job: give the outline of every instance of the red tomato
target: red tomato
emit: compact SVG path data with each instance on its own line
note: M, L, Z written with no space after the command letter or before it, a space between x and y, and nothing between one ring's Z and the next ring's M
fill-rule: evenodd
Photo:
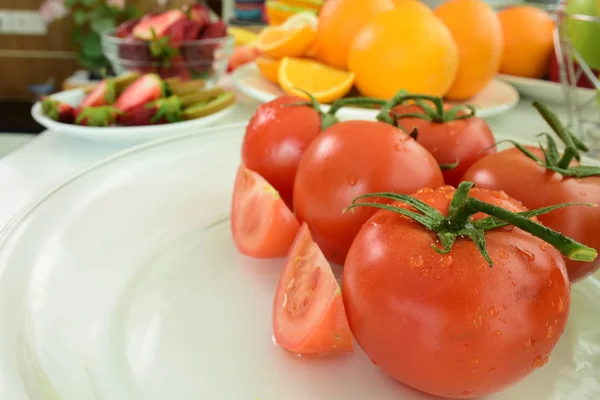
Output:
M277 189L288 206L292 207L292 200L294 180L299 161L304 151L312 141L321 131L321 118L317 110L308 106L289 106L289 104L307 101L299 97L285 95L260 106L251 119L247 127L242 147L242 161L251 169L262 175Z
M493 134L486 122L477 117L445 122L435 122L413 117L397 119L399 124L408 134L416 127L418 131L417 142L427 149L435 158L439 164L451 165L458 161L458 165L452 169L443 170L445 183L456 187L460 182L461 177L472 164L485 156L497 152L494 146L495 142ZM394 112L398 114L407 113L423 113L421 107L414 105L402 105L394 108Z
M344 300L351 329L360 347L385 372L400 381L419 390L438 396L456 398L474 398L497 392L522 379L536 368L544 365L565 328L570 306L570 287L561 253L542 240L512 226L486 232L487 249L494 263L491 268L470 239L458 238L449 254L439 254L430 247L440 245L436 235L415 222L394 212L381 210L365 223L353 242L344 266L343 285ZM436 190L422 190L415 196L446 215L455 189L446 187ZM512 211L525 211L522 205L502 192L472 189L471 196ZM398 202L399 207L408 207Z
M477 162L466 173L462 179L474 182L478 187L503 190L512 197L516 198L529 208L538 208L568 202L584 202L600 204L600 177L596 176L581 179L566 177L548 170L526 156L514 147L489 156ZM543 224L592 248L600 249L600 207L593 208L582 206L572 206L537 217ZM575 282L589 275L600 268L600 259L589 263L570 260L566 259L566 264L570 280ZM528 147L534 154L543 159L540 148Z
M242 165L238 170L233 195L231 217L231 226L233 238L236 246L240 252L246 255L259 258L267 258L282 257L286 255L299 228L299 223L280 197L276 190L261 176Z
M344 308L341 292L330 266L317 245L313 240L307 225L303 224L300 229L288 256L280 278L273 306L273 320L274 336L277 343L289 351L299 354L320 354L353 351L354 345Z
M350 205L354 198L367 193L385 191L400 193L411 193L423 187L437 188L443 184L442 174L434 158L421 146L411 138L393 126L384 123L365 121L348 121L335 124L321 133L306 150L299 164L294 189L294 202L296 214L299 220L307 222L316 242L329 260L342 265L354 237L362 225L376 210L368 208L358 208L352 212L342 213L343 209Z

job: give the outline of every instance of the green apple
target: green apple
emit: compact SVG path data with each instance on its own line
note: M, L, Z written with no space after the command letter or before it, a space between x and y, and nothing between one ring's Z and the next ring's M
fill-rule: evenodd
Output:
M566 33L570 41L590 67L596 69L600 69L600 22L576 20L571 18L567 18L566 23ZM572 14L587 15L596 17L600 17L600 0L567 0L566 5L566 9L567 13Z

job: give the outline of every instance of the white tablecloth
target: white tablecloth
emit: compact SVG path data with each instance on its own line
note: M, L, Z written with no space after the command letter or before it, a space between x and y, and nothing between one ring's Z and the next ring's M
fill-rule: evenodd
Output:
M9 220L25 206L34 201L57 184L98 161L123 149L118 147L108 147L47 131L38 136L0 160L0 231ZM530 100L522 100L514 109L504 114L488 119L491 128L496 134L508 135L528 140L534 140L537 133L550 130L532 106ZM247 121L259 104L241 95L237 107L222 124ZM563 111L555 108L556 111Z

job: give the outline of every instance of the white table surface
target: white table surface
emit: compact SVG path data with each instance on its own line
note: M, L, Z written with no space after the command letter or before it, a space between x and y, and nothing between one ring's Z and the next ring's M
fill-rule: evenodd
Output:
M106 157L121 151L124 147L108 147L47 131L34 138L0 160L0 229L25 206L33 202L62 181ZM531 105L531 101L524 99L513 110L487 120L494 132L498 134L508 135L528 140L534 140L536 134L549 129ZM255 101L241 95L235 109L227 119L223 120L220 124L227 124L247 121L258 105ZM560 108L552 107L561 114Z

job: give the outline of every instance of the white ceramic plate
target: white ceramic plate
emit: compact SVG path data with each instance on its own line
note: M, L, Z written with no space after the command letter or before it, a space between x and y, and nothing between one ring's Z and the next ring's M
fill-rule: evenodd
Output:
M383 375L360 350L347 356L308 360L291 355L271 342L271 304L283 260L253 260L237 253L231 239L228 220L232 186L238 163L244 125L229 126L204 135L181 135L138 147L112 158L68 181L15 219L0 237L0 400L14 400L421 400L433 398L416 392ZM583 400L600 398L600 325L597 318L600 307L600 284L598 275L574 286L572 313L567 329L547 365L516 386L492 398L499 400Z
M562 104L566 103L565 91L562 84L538 79L525 78L502 74L497 77L510 84L522 95L544 103L558 104ZM574 92L574 100L579 104L585 104L594 98L595 93L593 89L583 88L577 88Z
M468 102L477 108L477 115L481 117L488 117L503 113L514 107L519 102L519 93L510 85L498 80L493 80L488 87ZM282 89L278 86L264 78L259 72L255 63L249 63L235 70L232 77L235 87L241 92L254 99L263 103L270 101L284 93ZM340 120L373 120L377 114L376 110L353 108L343 108L336 113ZM322 106L325 111L330 108L326 105Z
M170 135L192 131L196 131L201 128L213 125L228 115L233 106L211 115L193 120L167 124L133 127L120 126L102 127L89 127L63 123L52 120L43 114L40 102L36 102L32 108L31 113L33 118L39 123L50 130L60 133L70 135L95 142L110 143L123 143L127 144L138 143ZM56 99L74 106L79 105L86 95L82 89L74 89L57 93L51 96Z

